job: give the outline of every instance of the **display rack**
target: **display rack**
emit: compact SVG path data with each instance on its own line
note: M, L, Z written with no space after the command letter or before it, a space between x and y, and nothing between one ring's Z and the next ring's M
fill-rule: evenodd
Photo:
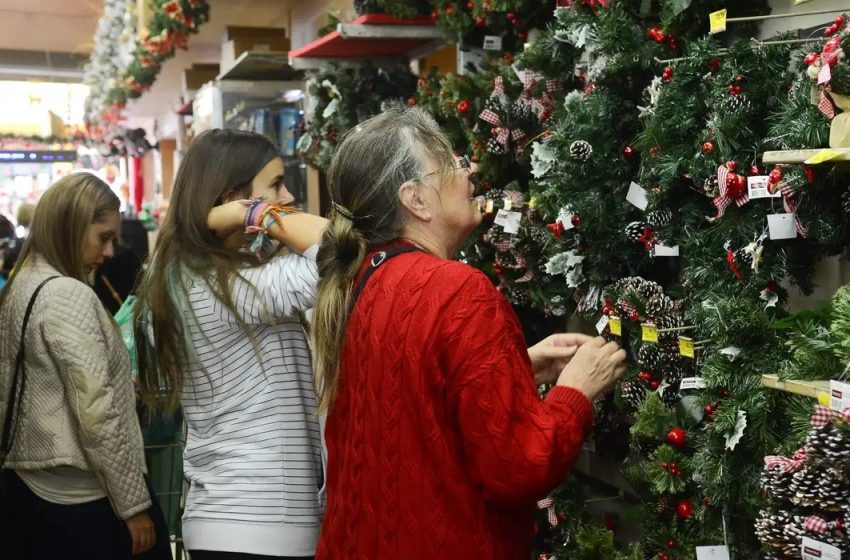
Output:
M294 79L298 72L289 64L289 54L284 52L256 51L246 51L239 56L231 66L219 74L218 79L223 80L275 81L285 81Z
M828 148L822 149L791 150L775 151L768 151L763 154L762 160L764 164L781 164L804 163L814 156L826 150L838 152L839 155L826 161L831 163L840 162L850 162L850 148L838 148L834 149Z
M785 392L817 399L823 394L829 394L830 382L819 380L818 381L788 380L781 380L778 375L768 374L762 375L762 385L767 388L778 390Z
M289 53L289 63L295 69L306 69L317 68L329 63L344 65L357 64L367 59L373 62L377 60L392 60L404 57L411 59L420 58L445 46L442 34L430 18L400 19L383 14L362 15L350 23L339 23L336 30L304 46Z

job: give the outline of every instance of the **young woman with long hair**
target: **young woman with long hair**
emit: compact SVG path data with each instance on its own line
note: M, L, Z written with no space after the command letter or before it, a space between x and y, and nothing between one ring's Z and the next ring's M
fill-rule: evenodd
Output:
M269 557L313 557L322 513L323 470L320 432L313 389L310 353L300 316L312 307L317 276L315 254L326 220L272 205L293 200L283 184L283 164L273 144L259 134L230 130L212 130L195 138L176 175L171 201L137 296L136 325L140 378L144 393L152 402L163 396L169 405L181 403L188 428L183 470L190 483L183 521L183 539L194 560ZM286 255L276 251L276 242L290 249Z
M142 437L136 413L129 358L117 326L87 283L90 274L111 255L120 224L119 201L106 183L89 173L76 173L60 179L43 194L35 211L31 229L10 280L0 296L0 322L3 332L0 343L0 416L4 421L2 453L6 453L3 476L6 538L18 544L17 559L69 558L91 560L127 559L146 551L142 558L170 559L170 546L164 521L146 483Z

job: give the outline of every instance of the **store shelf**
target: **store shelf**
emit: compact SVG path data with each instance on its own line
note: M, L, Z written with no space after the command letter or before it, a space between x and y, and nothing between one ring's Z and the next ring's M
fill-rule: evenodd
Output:
M284 52L248 51L241 54L231 67L221 72L217 79L224 80L269 81L284 81L291 80L296 77L297 71L289 63L289 54Z
M850 162L850 148L840 148L838 149L819 149L797 150L768 151L763 154L762 160L764 164L799 163L804 163L812 157L817 155L826 150L837 152L839 155L827 161L832 162Z
M762 376L762 385L765 387L808 397L817 399L822 394L829 393L830 381L813 381L791 380L780 380L778 375L767 374Z
M443 47L444 43L441 32L429 18L402 20L382 14L362 15L351 23L340 23L335 31L289 53L289 61L293 68L300 69L316 68L329 63L335 63L347 65L357 64L367 59L374 63L384 60L393 60L403 57L414 59L422 57Z

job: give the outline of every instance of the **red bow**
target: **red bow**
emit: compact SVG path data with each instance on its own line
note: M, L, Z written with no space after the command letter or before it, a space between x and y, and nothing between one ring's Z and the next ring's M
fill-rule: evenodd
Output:
M655 233L651 230L649 226L645 226L644 231L638 239L644 246L647 250L651 248L659 242L655 238Z
M806 517L804 524L804 530L822 535L826 535L833 529L844 530L845 522L843 518L839 518L834 521L829 522L821 517L814 515Z
M850 406L839 412L818 404L810 420L810 424L814 427L822 427L828 425L832 420L837 418L842 420L845 422L850 423Z
M802 470L804 468L807 457L807 453L804 449L800 449L790 458L783 456L766 456L764 460L766 469L770 471L779 470L784 474L788 474Z
M729 174L729 169L724 165L718 166L718 185L720 195L714 198L713 202L718 211L718 213L715 219L719 218L723 216L728 206L734 201L739 207L744 205L750 200L746 193L734 198L727 195L727 186L726 181Z
M782 192L783 205L787 213L794 214L795 220L795 224L797 232L800 236L805 238L808 234L807 230L796 214L796 204L793 199L793 188L787 183L783 183L779 186L781 194Z
M560 239L562 235L565 230L562 224L558 221L550 224L546 226L553 234L556 239Z

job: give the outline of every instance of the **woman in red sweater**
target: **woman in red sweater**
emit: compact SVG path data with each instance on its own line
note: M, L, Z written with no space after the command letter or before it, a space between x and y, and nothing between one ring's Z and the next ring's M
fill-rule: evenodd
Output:
M625 353L614 344L580 335L556 335L528 350L513 310L483 273L451 259L481 218L466 164L453 156L447 139L428 115L417 108L390 110L361 124L341 142L328 173L334 210L318 255L320 279L313 323L317 386L321 408L329 412L326 430L328 448L327 507L316 560L451 559L526 560L530 556L534 504L557 486L569 472L592 425L592 399L624 372ZM557 383L544 400L539 398L534 381Z

